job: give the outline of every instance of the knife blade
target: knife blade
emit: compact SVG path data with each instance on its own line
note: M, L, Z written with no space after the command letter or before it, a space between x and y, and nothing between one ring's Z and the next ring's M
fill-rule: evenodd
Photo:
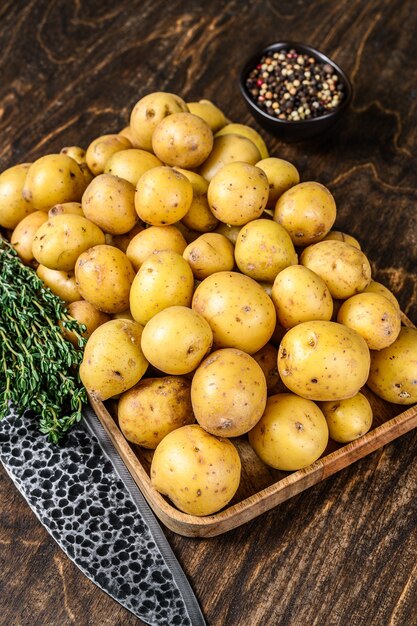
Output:
M38 431L37 420L27 414L19 416L12 410L0 423L0 459L6 471L39 520L65 553L90 580L123 606L150 626L205 626L205 620L192 589L157 520L121 460L103 427L92 410L88 407L84 412L84 420L72 428L61 445L53 445Z

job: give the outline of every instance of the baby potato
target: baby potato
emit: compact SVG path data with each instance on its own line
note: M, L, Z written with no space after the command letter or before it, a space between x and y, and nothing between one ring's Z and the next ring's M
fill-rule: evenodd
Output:
M229 224L224 224L223 222L219 222L217 227L214 231L225 236L235 245L240 231L242 227L240 226L233 226Z
M32 250L35 259L40 263L51 269L65 271L73 270L79 255L93 246L105 243L105 237L100 228L85 217L69 213L55 216L43 223L36 232L33 239Z
M119 151L113 154L107 161L104 168L104 173L110 174L126 180L135 187L142 174L154 167L162 166L163 164L155 155L145 150L132 148Z
M142 337L142 349L148 361L155 367L165 373L179 375L187 374L195 370L210 350L213 342L213 337L211 329L207 321L200 315L186 306L172 306L164 309L153 316L146 325Z
M362 251L344 242L333 240L319 242L304 249L300 257L300 263L314 272L324 280L333 298L340 299L346 299L364 290L369 284L371 280L371 267L369 261Z
M295 246L305 246L316 242L323 238L330 230L336 218L336 204L331 192L322 184L310 181L297 184L286 191L278 198L274 211L274 220L281 224L289 233Z
M266 381L268 393L278 393L278 390L281 391L286 388L281 381L278 372L277 363L278 349L271 343L267 343L257 352L251 355L260 366L264 374Z
M360 250L361 246L357 239L350 235L346 233L339 231L331 230L321 241L334 240L341 241L353 246Z
M400 306L397 299L393 293L384 285L376 281L371 280L369 284L361 293L377 293L387 298L395 307L400 312Z
M138 271L145 259L152 254L164 250L170 250L182 255L187 245L183 236L176 226L172 225L166 226L151 226L143 230L132 238L127 248L126 253L129 259L133 264L135 271Z
M55 217L56 215L67 214L72 214L79 215L85 217L82 207L81 203L77 202L69 202L65 203L61 203L53 206L48 212L48 218Z
M379 350L389 346L397 338L401 328L401 319L399 310L385 296L375 293L362 293L351 297L344 301L339 310L337 317L337 321L353 329L364 338L368 346L372 350Z
M141 337L143 328L140 324L127 320L109 320L100 326L91 334L84 349L83 359L79 371L81 380L90 395L98 400L104 401L133 387L142 377L148 367L148 363L143 355L141 348Z
M288 266L296 264L298 260L291 238L285 229L277 223L269 219L255 219L243 226L238 235L235 247L235 260L240 271L258 281L273 282L278 273Z
M266 205L268 197L268 179L262 170L250 164L238 161L224 166L213 177L209 184L207 197L210 208L214 215L221 221L227 224L239 226L247 223L261 216Z
M278 360L278 369L282 380L289 390L307 399L318 401L339 400L351 397L357 393L367 380L370 366L370 355L368 347L364 339L354 330L336 322L315 320L301 323L289 330L284 336L279 347Z
M264 158L255 165L263 170L267 177L269 182L269 195L266 209L274 209L276 203L279 197L286 191L300 182L299 172L293 164L283 159L272 157Z
M75 277L73 272L69 272L51 269L43 265L39 264L36 270L37 275L48 288L64 302L69 303L79 300L81 297L78 288L76 284Z
M225 115L214 103L207 99L203 99L196 102L186 102L190 113L199 117L205 121L213 133L219 131L227 122Z
M249 433L249 443L263 462L272 467L284 471L295 471L303 468L313 463L323 454L328 442L328 429L325 417L317 405L310 400L302 398L290 393L281 393L269 397L264 414L255 426Z
M195 168L201 165L208 157L213 147L213 134L206 122L199 117L187 112L179 112L168 116L161 120L154 130L152 137L152 148L157 157L163 162L171 166L177 166L183 168Z
M320 403L320 407L326 419L328 425L330 437L335 441L342 443L347 443L356 439L368 432L372 426L373 414L371 406L368 400L361 392L350 398L337 401L329 401Z
M247 432L257 423L264 411L267 397L267 389L265 377L261 367L252 357L243 351L232 348L224 348L213 352L204 359L194 374L191 386L191 398L194 414L197 421L204 429L214 435L224 437L234 437L239 436Z
M136 143L136 147L152 152L152 138L154 130L161 120L174 113L185 112L189 110L187 105L182 98L174 94L166 92L155 92L146 95L137 102L132 110L130 118L130 130Z
M229 440L211 435L197 424L191 424L172 431L159 443L153 456L150 473L152 486L161 493L167 496L179 510L192 515L201 516L210 515L223 508L234 496L240 483L241 463L237 450Z
M65 146L60 150L60 154L64 154L70 157L76 161L79 165L86 164L86 151L82 147L78 146Z
M249 277L237 272L222 271L209 276L197 286L192 301L192 308L206 319L212 328L215 346L219 348L226 347L236 348L251 354L261 349L270 339L274 330L276 321L275 309L272 301L259 284Z
M108 134L97 137L90 143L87 149L85 157L89 170L96 176L103 173L106 164L113 154L133 147L128 138L119 134Z
M101 325L111 320L110 316L97 309L90 303L85 300L81 300L79 299L70 303L67 308L69 314L73 319L77 320L79 324L84 325L86 329L82 336L87 339L88 339L95 330ZM65 338L71 342L76 347L78 347L78 337L74 332L69 330L64 327L63 331Z
M235 134L239 136L245 137L254 143L254 144L258 149L261 156L261 159L265 159L269 157L268 150L264 140L260 134L253 128L247 125L239 123L229 123L216 133L217 137L225 135Z
M29 214L19 222L13 231L10 238L10 242L16 251L22 262L28 265L35 261L32 249L33 240L36 233L42 224L48 220L47 214L43 211L36 211Z
M112 235L110 244L118 248L123 252L126 253L128 247L132 239L138 234L144 230L144 226L142 222L138 221L131 230L126 233L121 234L117 235Z
M133 185L126 180L110 174L102 174L95 177L85 191L82 197L82 206L85 216L92 222L108 233L115 235L125 234L133 228L138 220L138 216L135 209L135 189Z
M254 143L245 137L235 134L228 134L214 138L212 151L206 160L199 168L199 172L209 183L215 175L223 166L236 161L248 163L253 165L261 159L260 152Z
M22 193L24 198L36 209L48 212L50 208L59 203L74 202L79 202L84 191L87 185L87 182L79 164L73 159L65 154L48 154L41 157L31 164L27 173Z
M145 222L154 226L172 225L182 219L188 211L191 205L193 197L193 189L191 183L183 174L169 167L163 166L153 168L145 172L137 182L135 197L135 207L138 215Z
M291 328L303 322L314 320L330 321L333 313L333 300L325 283L316 273L301 265L293 265L283 270L276 276L272 289L272 299L275 306L279 323L285 328Z
M136 385L122 394L119 400L117 411L119 427L127 440L145 448L154 450L166 435L176 429L195 422L192 409L190 393L191 383L186 378L179 376L166 376L158 378L148 378L140 380Z
M225 236L217 233L204 233L187 246L183 252L183 256L188 262L196 279L201 280L216 272L223 271L232 270L234 266L234 246Z
M201 176L194 172L176 167L175 169L187 177L191 183L193 188L193 199L190 207L188 211L181 221L188 229L200 232L208 232L213 230L218 225L218 220L214 215L210 209L207 198L208 182Z
M30 200L25 198L22 194L26 178L27 173L30 167L31 163L23 163L11 167L3 171L0 175L0 227L8 229L14 229L19 223L23 219L28 215L36 211Z
M101 311L111 314L124 311L128 308L130 288L135 275L134 269L126 255L120 249L104 244L93 246L78 256L75 267L75 277L81 296Z
M417 378L416 374L417 354L417 328L402 327L397 339L388 347L378 351L371 351L371 363L369 377L366 383L374 393L386 401L402 405L410 405L417 402Z
M170 306L190 306L194 287L194 278L191 268L185 259L179 254L170 250L163 250L147 257L139 269L133 281L130 292L130 310L135 320L144 325L157 313Z

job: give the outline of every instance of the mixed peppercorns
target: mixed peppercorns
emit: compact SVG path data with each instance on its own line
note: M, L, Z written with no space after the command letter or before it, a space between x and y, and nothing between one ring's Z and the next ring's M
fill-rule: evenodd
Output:
M345 96L345 86L331 65L313 57L309 54L301 53L291 48L267 53L262 56L259 62L246 78L246 88L253 100L262 110L271 115L283 120L297 121L320 117L330 112L340 105Z

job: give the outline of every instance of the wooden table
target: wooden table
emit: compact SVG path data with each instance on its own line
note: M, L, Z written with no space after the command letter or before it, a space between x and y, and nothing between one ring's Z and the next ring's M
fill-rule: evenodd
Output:
M210 98L233 120L255 125L238 93L237 76L244 59L262 45L285 38L312 44L332 56L350 76L355 90L351 111L339 128L322 138L288 146L263 133L272 154L290 160L298 167L303 180L316 180L331 188L338 205L337 227L358 237L374 268L374 276L395 291L405 313L417 323L416 145L417 141L417 10L413 0L321 0L317 2L213 0L209 3L174 0L170 2L87 0L2 1L0 11L0 169L76 144L85 146L99 134L118 131L126 124L132 106L142 95L155 90L174 91L187 100ZM417 432L411 432L343 471L240 528L212 540L189 539L165 532L193 587L210 626L414 626L417 622ZM56 546L1 469L0 564L0 623L5 626L126 626L141 623L87 580Z

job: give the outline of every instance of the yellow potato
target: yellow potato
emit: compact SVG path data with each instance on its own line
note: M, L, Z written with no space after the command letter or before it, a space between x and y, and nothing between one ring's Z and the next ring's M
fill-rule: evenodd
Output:
M119 427L128 441L148 449L155 449L165 436L176 429L195 422L192 409L190 393L191 383L186 378L179 376L166 376L158 378L148 378L140 380L135 386L122 394L119 400L117 412Z
M105 244L93 246L79 256L75 266L75 275L77 284L82 297L101 311L108 313L115 313L124 311L128 308L130 288L135 274L134 270L127 256L121 250Z
M187 177L191 183L193 188L193 199L190 207L188 211L181 221L188 229L200 232L208 232L213 230L218 225L218 220L214 215L209 207L207 198L208 182L201 176L194 172L176 167L175 169Z
M22 193L30 163L23 163L11 167L3 171L0 175L0 227L8 229L14 229L19 223L24 218L35 211L31 201L25 198Z
M101 325L111 320L110 316L98 310L90 303L85 300L78 300L70 303L67 308L69 315L76 320L79 324L84 325L86 329L82 336L87 339L88 339L95 330ZM65 338L71 342L76 348L78 345L78 339L75 333L65 328L63 330Z
M95 177L93 181L89 184L82 197L82 206L85 216L92 222L98 225L102 230L114 235L118 235L128 233L135 225L138 220L138 218L135 208L135 189L133 185L126 180L110 174L102 174Z
M294 471L312 464L323 454L328 442L328 427L323 413L313 401L288 393L272 395L268 399L265 413L249 434L249 441L252 447L263 462L274 468L285 471Z
M213 147L213 134L206 122L199 117L187 112L179 112L168 116L161 120L154 130L152 137L152 148L157 157L163 162L171 166L177 166L181 168L196 168L202 164L208 157Z
M191 388L191 398L194 414L197 421L204 429L214 435L224 437L236 437L248 432L260 418L264 410L267 397L267 388L266 381L262 368L252 357L243 351L232 348L224 348L215 351L203 360L193 376Z
M163 166L153 168L144 173L137 183L135 197L135 206L137 213L142 220L150 225L157 226L171 225L183 218L190 208L193 197L193 189L189 180L182 174L172 168Z
M316 182L303 182L292 187L282 194L277 200L274 211L274 220L281 224L289 233L295 246L305 246L316 242L323 238L330 230L336 218L336 205L333 196L326 187Z
M147 257L152 254L167 249L182 255L187 245L183 236L176 226L172 225L166 226L151 226L143 230L132 238L127 248L126 253L133 265L137 272Z
M269 219L254 219L242 227L237 238L235 248L235 260L240 271L258 281L274 282L275 277L285 268L298 262L297 255L290 237L283 227Z
M218 225L214 231L225 236L235 245L240 231L243 226L233 226L229 224L225 224L220 221Z
M385 297L394 305L397 310L400 310L400 306L398 301L394 294L384 285L376 281L371 280L369 284L361 293L377 293Z
M276 321L275 309L272 301L258 283L249 277L239 273L223 271L211 275L202 281L195 290L192 302L192 308L203 316L208 322L212 328L215 346L219 348L226 347L236 348L252 354L261 349L270 339L274 330Z
M82 147L78 146L64 146L60 151L61 154L64 154L72 158L79 164L86 163L86 151Z
M223 112L212 102L209 100L203 99L197 102L187 102L187 105L190 112L204 120L208 125L212 131L214 133L220 130L227 122L226 118Z
M397 340L386 348L379 351L372 351L370 372L367 384L373 392L386 401L403 405L410 405L417 402L417 328L402 327Z
M110 244L118 248L123 252L126 253L129 245L132 239L138 234L144 230L144 226L142 222L138 221L132 229L125 233L118 235L112 235ZM106 236L109 234L107 232Z
M136 143L136 147L150 151L152 151L152 137L154 130L160 121L171 114L184 111L188 111L188 107L182 98L174 94L166 92L155 92L146 95L137 102L132 110L130 118L130 130Z
M283 337L279 348L278 359L278 369L282 380L289 390L307 399L318 401L338 400L353 397L365 383L368 377L370 364L370 354L365 340L355 331L341 324L335 322L314 320L309 322L304 322L290 329Z
M253 165L261 159L260 152L253 142L245 137L235 134L226 134L218 137L214 139L212 151L207 159L199 168L199 172L207 181L211 181L217 172L224 166L230 163L237 161L248 163Z
M224 223L237 226L246 224L250 221L261 216L265 208L268 197L268 179L262 170L250 164L238 161L224 166L217 172L210 182L207 195L210 208L214 215Z
M268 150L264 140L260 134L256 130L249 126L243 124L237 123L229 123L216 133L216 137L226 135L235 134L246 138L253 142L258 149L261 156L261 159L265 159L269 157Z
M96 176L103 173L106 164L112 155L120 151L132 148L132 145L128 138L119 134L109 134L100 136L93 140L89 145L86 152L86 162L90 171Z
M281 390L286 389L280 379L277 366L277 362L278 350L272 343L268 343L257 352L251 355L260 366L264 374L266 381L268 393L277 393Z
M131 148L114 153L107 161L104 168L104 172L123 179L127 181L136 187L137 182L143 173L154 167L161 166L164 164L153 154L144 150Z
M85 217L84 213L82 209L82 206L80 202L69 202L65 203L61 203L53 206L48 212L48 218L55 217L56 215L67 214L72 214L79 215Z
M187 246L183 252L183 256L188 262L196 279L201 280L216 272L223 271L232 270L234 266L234 248L232 243L223 235L216 233L204 233Z
M167 435L156 448L151 465L151 481L154 488L169 498L177 508L186 513L198 516L210 515L223 508L234 496L240 483L241 467L240 457L235 447L229 440L212 436L195 423L175 430Z
M350 235L346 233L339 231L332 230L322 239L323 241L330 240L335 240L344 242L357 248L360 250L361 246L357 239Z
M135 320L144 325L157 313L170 306L190 306L194 287L194 279L192 271L189 265L181 255L170 250L163 250L147 257L142 264L133 281L130 292L130 310Z
M294 165L286 160L274 157L267 157L269 158L264 158L255 165L263 170L268 178L269 186L269 194L267 206L268 209L274 209L276 203L279 197L286 191L300 182L300 177L298 171Z
M38 276L42 281L51 291L65 302L70 303L81 299L78 288L76 284L75 277L73 272L69 272L51 269L43 265L39 264L36 270Z
M333 298L340 299L345 299L364 290L369 284L371 280L371 267L369 261L362 251L344 242L332 240L317 243L305 248L300 257L300 263L320 276L326 284Z
M79 371L81 380L90 395L99 400L104 401L131 388L141 379L147 368L148 364L142 352L140 344L143 327L138 323L127 320L110 320L100 326L92 333L85 346L83 358Z
M26 264L30 264L34 261L34 257L32 249L33 240L36 233L42 224L48 220L47 214L43 211L36 211L31 213L20 221L11 234L10 241L22 261Z
M351 398L337 401L320 402L320 407L326 419L329 429L329 435L335 441L342 443L347 443L356 439L368 432L372 425L373 415L371 405L367 399L361 392Z
M316 273L301 265L293 265L283 270L277 275L272 287L272 292L271 296L277 312L277 318L282 327L291 328L300 323L313 320L319 320L330 321L333 313L333 300L325 283Z
M213 337L211 329L207 321L200 315L186 306L172 306L164 309L153 316L146 325L142 337L142 349L148 361L155 367L165 373L179 375L187 374L195 370L210 350L213 342Z
M105 240L104 234L100 228L85 217L73 214L60 214L47 220L36 232L33 240L32 249L35 259L40 263L51 269L66 271L73 270L79 255L93 246L103 244Z

